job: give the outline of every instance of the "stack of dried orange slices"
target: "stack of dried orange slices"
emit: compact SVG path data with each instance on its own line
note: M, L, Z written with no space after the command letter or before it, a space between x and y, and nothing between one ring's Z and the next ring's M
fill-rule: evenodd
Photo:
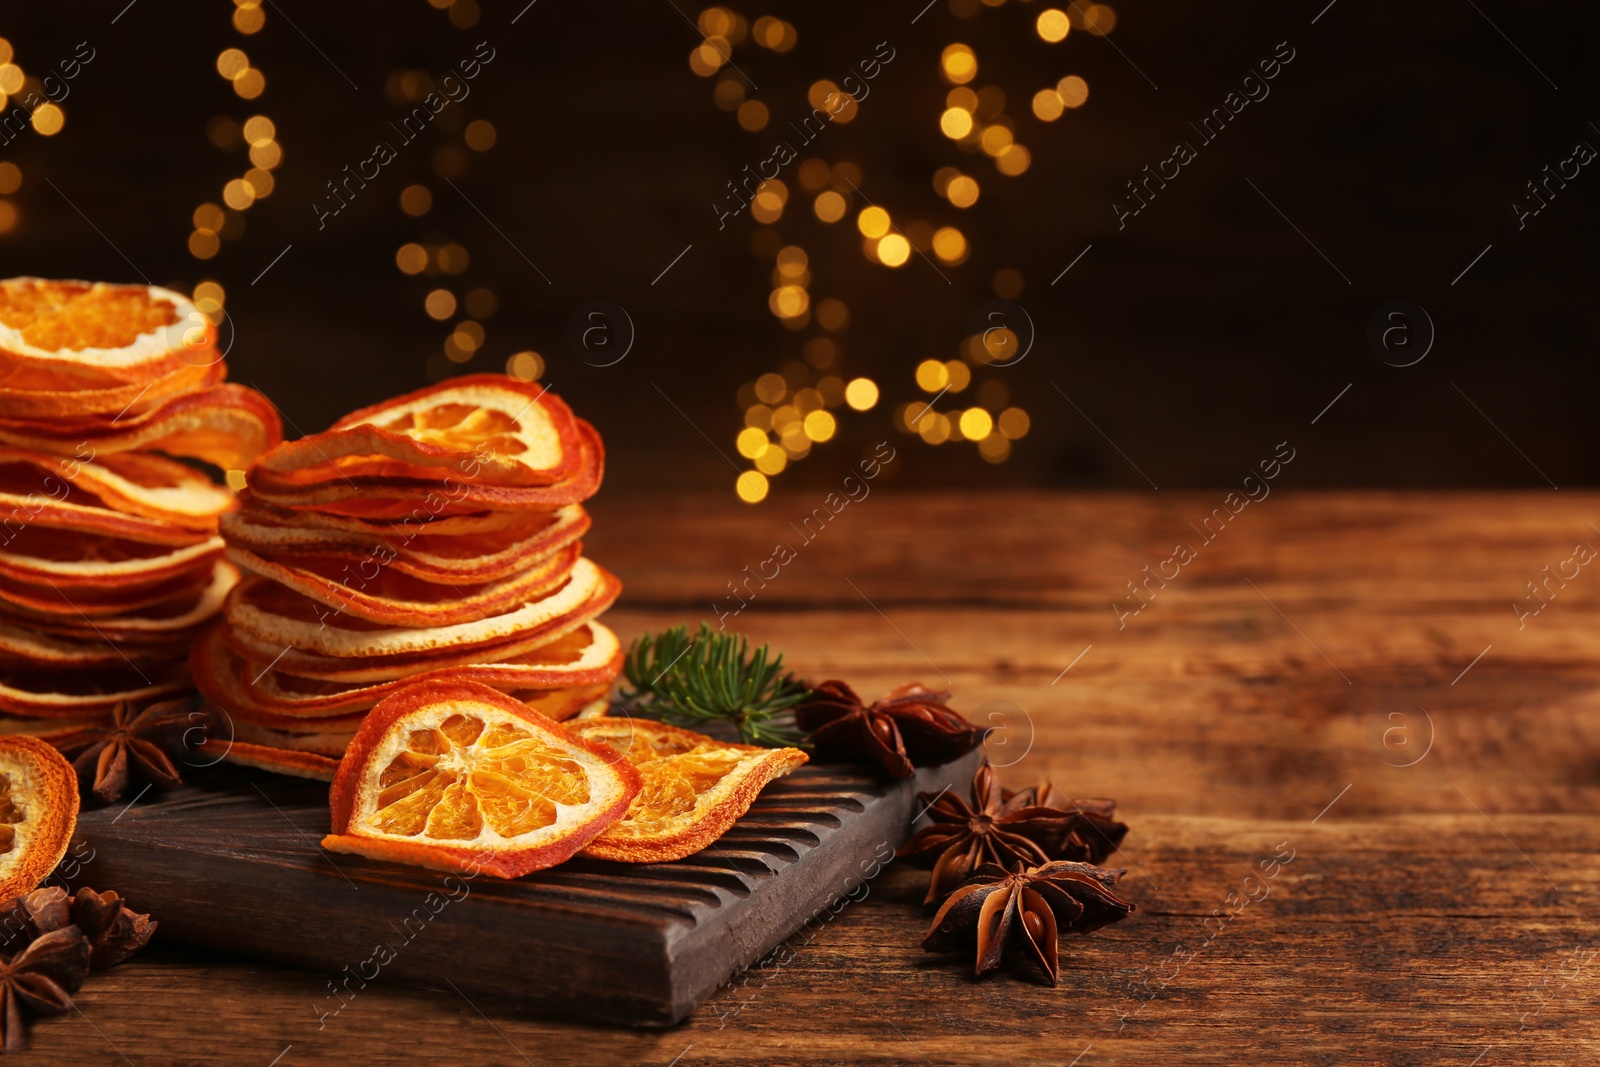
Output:
M566 719L606 696L622 665L622 651L614 634L596 620L621 590L616 578L580 555L589 519L581 505L601 484L604 454L597 432L542 386L499 375L474 375L455 379L351 414L326 431L269 450L251 471L240 509L222 524L229 558L251 573L227 596L223 623L195 645L190 661L198 688L233 724L225 759L287 773L332 780L340 758L370 708L410 682L476 682L510 695L552 720Z
M49 735L64 727L104 721L120 701L144 702L187 689L185 662L189 644L221 607L239 572L225 560L217 522L235 503L232 492L188 459L226 471L241 470L282 439L276 410L252 389L223 383L225 367L212 322L182 294L150 286L19 279L0 281L0 711L5 732Z

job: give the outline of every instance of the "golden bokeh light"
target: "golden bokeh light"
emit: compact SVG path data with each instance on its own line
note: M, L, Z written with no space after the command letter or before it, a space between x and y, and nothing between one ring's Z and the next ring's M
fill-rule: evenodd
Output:
M205 203L196 208L192 216L192 221L195 229L212 232L219 232L222 228L225 220L224 213L221 207L213 203Z
M980 137L980 146L986 154L997 157L1004 153L1012 144L1014 139L1011 130L1004 125L996 124L985 128Z
M952 359L944 362L946 373L948 389L952 392L961 392L971 383L971 372L967 365L959 360Z
M971 81L977 74L978 66L975 54L969 46L955 42L944 49L941 56L941 70L946 80L954 84L964 84Z
M1065 108L1064 100L1060 94L1055 88L1048 88L1037 91L1032 98L1031 105L1034 116L1043 121L1049 122L1057 120L1064 112Z
M63 128L65 120L65 114L59 106L53 103L44 103L34 109L31 116L31 123L35 131L44 136L52 136L57 133Z
M1060 80L1057 85L1056 90L1066 108L1077 108L1087 101L1089 93L1089 88L1085 79L1076 75L1068 75Z
M508 358L506 364L506 374L519 380L530 381L539 379L544 371L544 360L538 352L529 350L517 353Z
M1046 42L1055 43L1064 40L1070 31L1070 22L1066 13L1058 8L1050 8L1040 12L1035 21L1035 27L1039 37Z
M764 433L772 428L772 409L764 404L754 404L745 411L745 426L761 431Z
M1001 412L997 421L997 426L1001 434L1010 439L1019 439L1026 435L1031 425L1029 417L1023 409L1016 407L1010 407Z
M214 257L220 249L221 241L216 232L197 230L188 235L188 248L192 255L200 259L208 259Z
M395 257L397 266L404 274L413 275L421 273L427 266L429 257L425 248L421 245L413 242L403 245L398 249Z
M433 201L432 192L423 184L413 184L403 188L399 199L400 205L405 214L414 217L419 217L425 214L431 209Z
M1028 149L1019 144L1011 144L995 158L997 169L1004 175L1014 177L1024 173L1031 164L1031 154Z
M479 118L467 124L463 137L468 147L477 152L487 152L493 147L497 139L497 130L491 122Z
M953 140L959 140L969 135L973 128L973 118L971 112L964 109L951 107L945 110L940 116L940 129L944 135Z
M784 470L788 462L788 456L784 448L778 444L767 443L759 454L753 458L758 471L767 476L775 476Z
M457 243L451 243L440 248L437 254L437 262L440 269L447 274L460 274L466 270L470 262L470 256L465 247Z
M457 298L448 290L440 288L430 291L425 298L424 305L427 315L436 320L444 320L453 316L457 307Z
M909 241L903 236L897 233L892 233L883 237L879 242L876 250L879 261L890 267L898 267L906 263L911 253L911 247Z
M980 188L978 183L974 178L964 175L959 175L949 181L945 195L953 206L960 208L967 208L976 203L980 194Z
M879 390L875 382L865 377L858 377L848 383L845 390L845 400L849 407L857 411L868 411L877 404L879 397Z
M781 375L769 372L760 376L755 383L755 390L759 399L768 405L774 405L781 401L787 392L787 383ZM776 424L776 413L773 420Z
M242 179L233 179L226 183L222 192L222 199L227 206L236 210L244 210L251 206L255 199L255 194L248 184Z
M14 229L18 221L18 213L14 205L8 200L0 200L0 233L7 233Z
M252 168L243 176L243 180L257 200L270 196L275 187L275 180L270 171L260 168Z
M752 470L744 472L738 478L736 484L736 491L739 499L747 503L758 503L767 496L769 487L767 477L760 472Z
M945 364L937 360L925 360L918 365L915 372L915 379L919 388L927 392L936 393L944 389L949 383L949 373Z
M719 80L713 92L713 98L717 106L724 111L735 111L744 99L745 91L743 82L739 78L730 76Z
M814 203L814 212L821 222L832 224L840 220L848 210L848 205L844 197L837 192L828 189L818 195Z
M967 241L962 233L954 227L942 227L933 234L932 246L935 253L941 261L953 265L961 263L967 258L969 250Z
M997 434L991 434L978 442L978 449L983 459L991 463L998 464L1003 462L1008 458L1011 448L1010 441L1004 436Z
M276 131L275 125L271 119L262 115L255 115L246 120L242 126L241 132L246 142L252 146L263 145L271 142L275 139Z
M254 99L260 96L264 91L266 82L264 74L256 68L248 68L233 79L233 87L236 94L243 99Z
M276 141L270 141L263 144L252 145L249 150L249 157L253 165L266 169L274 169L282 162L283 154L281 146Z
M219 74L224 78L232 80L249 68L249 61L247 55L242 50L235 48L229 48L220 53L216 61L216 68Z
M796 317L805 313L809 307L809 295L805 289L796 285L785 285L773 290L769 297L769 307L776 316L786 319Z
M736 441L736 448L740 455L750 459L756 459L771 445L766 432L751 427L747 427L738 434Z
M245 3L238 6L232 16L233 27L242 34L251 35L262 29L265 23L265 16L259 5L255 3Z
M16 164L8 161L0 163L0 195L7 195L15 192L20 187L22 179L22 172Z
M861 234L869 238L881 238L889 232L891 222L889 213L885 209L875 206L869 206L860 212L857 219L857 226Z
M814 410L806 415L803 424L804 432L809 439L816 442L825 442L831 439L836 432L837 424L835 417L829 412L825 410Z
M993 429L993 420L989 412L980 407L972 407L962 413L959 420L959 426L962 436L969 440L980 441L989 436Z
M1107 4L1091 4L1083 12L1084 29L1093 34L1103 36L1110 33L1114 29L1117 17L1115 11Z

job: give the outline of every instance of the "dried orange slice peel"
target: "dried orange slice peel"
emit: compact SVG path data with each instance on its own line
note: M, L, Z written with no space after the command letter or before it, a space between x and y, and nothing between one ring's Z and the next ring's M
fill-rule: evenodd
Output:
M230 382L171 399L156 408L136 415L123 412L98 418L0 419L0 443L80 459L148 450L202 460L223 469L246 469L258 455L282 442L281 422L273 404L256 390Z
M53 871L66 852L76 825L79 806L78 780L70 764L52 745L36 738L15 735L0 737L0 899L8 900L33 890Z
M471 865L501 877L513 878L563 862L622 817L641 786L638 771L611 747L567 735L560 725L496 690L474 683L425 683L399 691L378 704L363 723L340 766L330 794L332 833L321 842L326 849L454 872Z
M605 716L575 720L566 726L568 732L587 741L606 744L621 753L639 772L642 784L625 817L608 828L583 851L595 858L634 863L660 863L693 855L716 841L747 811L763 787L808 761L807 753L795 748L774 749L723 742L705 735L652 720Z

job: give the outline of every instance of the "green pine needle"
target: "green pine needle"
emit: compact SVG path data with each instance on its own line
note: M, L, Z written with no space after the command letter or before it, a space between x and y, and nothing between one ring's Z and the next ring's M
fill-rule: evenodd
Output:
M637 709L673 724L696 729L720 720L732 723L745 743L776 747L798 745L804 736L794 723L792 709L810 695L810 690L783 669L782 653L770 658L767 644L750 651L745 636L714 631L703 621L692 639L683 624L654 635L646 634L635 640L625 660L624 673L629 686L620 695Z

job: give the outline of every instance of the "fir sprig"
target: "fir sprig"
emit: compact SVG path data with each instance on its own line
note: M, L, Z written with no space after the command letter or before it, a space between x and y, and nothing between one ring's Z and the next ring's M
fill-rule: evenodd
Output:
M697 729L718 721L731 722L744 742L772 747L798 745L804 734L794 725L792 709L810 695L810 690L783 669L783 654L771 655L767 644L751 650L745 636L714 631L703 621L692 639L684 624L636 639L626 657L624 672L628 685L620 695L639 710L673 724Z

